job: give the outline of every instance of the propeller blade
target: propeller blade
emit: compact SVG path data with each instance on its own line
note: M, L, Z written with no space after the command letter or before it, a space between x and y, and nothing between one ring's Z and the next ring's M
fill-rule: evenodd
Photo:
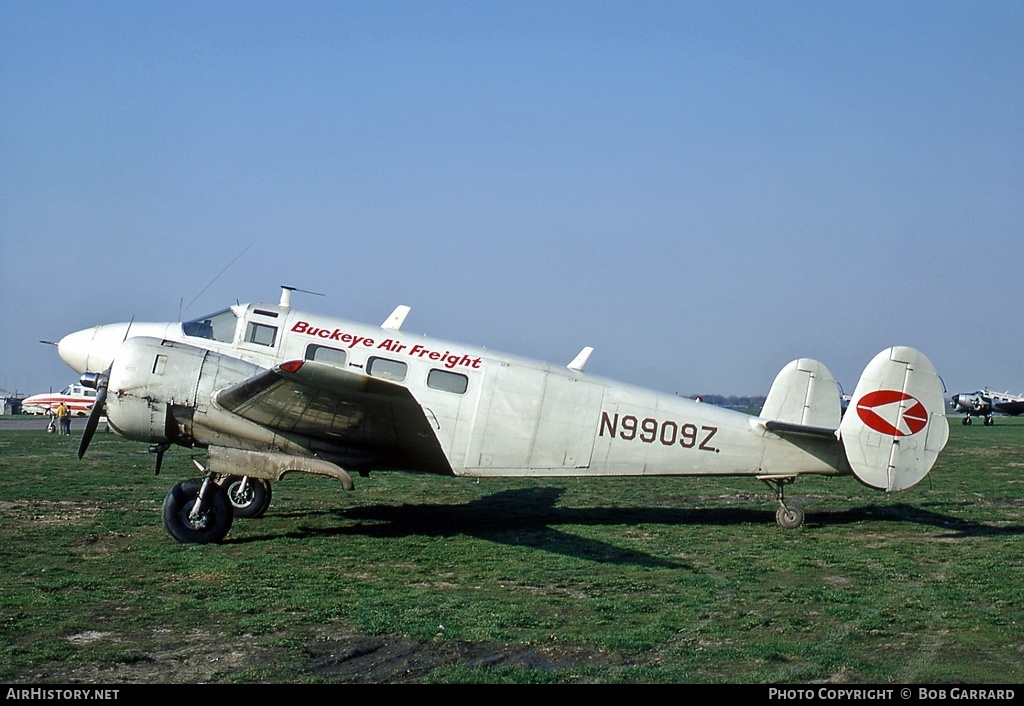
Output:
M105 412L105 400L107 393L107 387L104 385L98 389L97 395L89 416L87 422L80 444L78 452L78 458L82 459L96 429L98 425L99 419Z

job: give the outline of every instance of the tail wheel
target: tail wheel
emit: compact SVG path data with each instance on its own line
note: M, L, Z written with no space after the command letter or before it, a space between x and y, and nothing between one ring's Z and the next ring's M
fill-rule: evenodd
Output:
M795 529L799 527L803 524L805 518L804 511L798 506L791 505L789 506L782 506L777 510L776 517L777 522L783 529Z
M176 540L183 543L205 544L221 542L230 530L233 518L231 507L225 495L217 485L211 482L207 486L204 499L200 503L200 497L204 484L203 479L189 479L178 484L169 492L164 501L162 509L162 515L166 531Z
M269 482L261 479L244 476L231 475L227 477L221 484L232 507L233 514L238 517L249 518L257 518L262 516L269 506L271 499L271 487Z
M776 513L776 518L778 525L785 529L794 529L799 527L803 524L805 517L803 509L798 506L787 504L785 500L785 486L795 481L795 476L782 477L760 478L763 482L774 490L779 503L779 507Z

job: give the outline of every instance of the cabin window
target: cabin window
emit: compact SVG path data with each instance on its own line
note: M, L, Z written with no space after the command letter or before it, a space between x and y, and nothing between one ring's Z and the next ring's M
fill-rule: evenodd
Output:
M250 321L248 324L245 341L249 343L266 346L274 346L276 339L277 327Z
M371 357L367 362L366 369L369 375L379 378L399 382L405 381L408 367L406 363L389 359L377 357Z
M312 360L336 367L344 368L347 361L347 355L346 351L316 344L311 344L306 347L305 356L305 360Z
M200 317L182 324L184 335L201 338L227 343L233 343L237 321L235 314L229 308L217 313Z
M468 376L461 374L439 369L433 369L428 372L427 384L430 388L457 394L464 394L468 388Z

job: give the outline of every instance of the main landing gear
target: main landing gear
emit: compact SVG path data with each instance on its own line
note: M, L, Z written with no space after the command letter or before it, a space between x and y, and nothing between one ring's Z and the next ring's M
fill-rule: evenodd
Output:
M183 543L207 544L219 542L226 536L232 525L233 513L223 489L214 482L212 474L208 474L202 479L188 479L175 486L165 498L162 509L162 516L166 530L176 540Z
M775 491L779 504L776 516L777 523L784 529L796 529L803 524L805 517L803 509L794 504L787 504L784 495L784 487L794 481L796 477L783 477L761 478L767 485Z
M984 418L984 426L990 426L994 425L994 417L991 415L986 415ZM962 418L962 425L972 425L972 419L971 415L967 415Z
M246 518L256 518L261 517L269 506L271 499L271 487L268 481L247 476L232 475L227 477L222 484L235 516Z
M230 530L234 517L255 518L262 516L270 504L271 487L269 482L247 476L228 476L220 482L198 462L192 461L205 474L202 479L194 478L183 481L175 486L165 498L162 509L162 517L166 531L176 540L183 543L204 544L221 542Z

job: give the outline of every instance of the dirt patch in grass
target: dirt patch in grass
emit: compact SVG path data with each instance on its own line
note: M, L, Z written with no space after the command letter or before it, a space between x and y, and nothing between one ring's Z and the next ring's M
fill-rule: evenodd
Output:
M101 510L95 504L73 501L0 501L0 515L13 521L16 527L25 527L56 526L71 524L93 519Z
M312 675L332 682L355 683L387 683L416 682L427 678L434 670L459 666L471 669L502 668L558 673L577 669L590 665L616 665L622 663L614 656L591 647L563 646L504 645L473 643L430 643L418 641L402 635L388 635L373 637L354 635L344 635L311 644L307 649L311 662L307 667Z
M412 683L429 680L434 670L504 668L556 674L592 666L617 666L623 663L617 656L589 647L553 645L546 646L424 642L401 635L368 636L355 634L322 635L309 639L298 658L293 657L295 672L307 680L335 683ZM146 653L133 648L130 640L109 631L88 631L68 636L65 640L79 648L106 649L109 659L82 664L72 660L42 664L25 675L24 681L34 683L92 684L159 684L227 682L238 681L257 682L263 668L279 668L282 656L264 648L256 648L252 639L201 629L183 632L163 628L148 637Z

